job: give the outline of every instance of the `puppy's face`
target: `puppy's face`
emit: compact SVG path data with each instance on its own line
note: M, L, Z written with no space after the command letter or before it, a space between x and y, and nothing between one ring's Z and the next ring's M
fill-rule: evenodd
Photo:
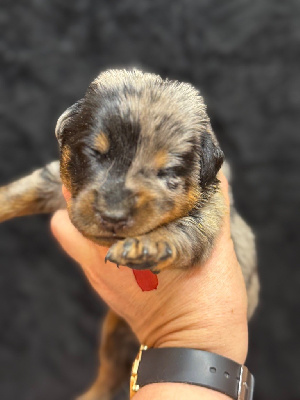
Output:
M97 78L90 86L84 98L69 109L59 119L56 131L61 150L61 176L64 184L72 194L68 209L72 222L83 235L101 244L108 245L118 239L135 236L149 232L159 226L186 215L199 203L205 185L201 185L201 171L204 183L206 167L201 162L201 153L206 145L205 140L212 146L211 152L215 152L216 147L206 132L209 124L201 98L191 86L162 80L157 76L136 71L108 71ZM216 167L210 166L213 171L207 171L211 182L216 174Z

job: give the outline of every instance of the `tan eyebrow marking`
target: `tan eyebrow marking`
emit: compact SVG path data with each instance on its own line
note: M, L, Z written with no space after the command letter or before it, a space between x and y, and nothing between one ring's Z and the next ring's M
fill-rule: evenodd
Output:
M163 168L166 164L168 160L168 153L166 150L160 149L156 154L154 158L154 163L156 168L159 169Z
M95 138L94 143L95 149L99 151L99 152L103 154L107 153L110 147L110 143L108 138L106 134L104 132L100 131Z

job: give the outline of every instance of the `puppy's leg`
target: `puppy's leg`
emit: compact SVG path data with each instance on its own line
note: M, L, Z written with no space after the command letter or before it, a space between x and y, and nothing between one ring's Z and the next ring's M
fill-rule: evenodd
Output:
M130 374L133 361L138 351L139 345L137 340L127 323L113 312L109 311L106 317L103 325L100 352L100 365L98 377L89 391L76 400L111 400L113 395L124 385L124 391L129 389Z
M112 262L122 265L126 265L135 269L150 269L154 268L158 271L169 267L182 268L187 268L198 263L205 261L209 256L213 246L216 237L221 227L225 208L224 205L224 200L221 193L217 191L207 203L199 209L195 209L189 216L176 220L147 234L119 241L112 246L108 252L106 258Z
M17 217L26 215L42 213L49 213L61 208L65 208L66 206L61 190L61 184L59 168L59 161L55 161L42 168L37 170L27 176L0 188L0 222Z

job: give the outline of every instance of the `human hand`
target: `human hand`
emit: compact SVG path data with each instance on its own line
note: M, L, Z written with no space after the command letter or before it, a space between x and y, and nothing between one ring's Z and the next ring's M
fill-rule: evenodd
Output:
M135 280L132 270L126 267L117 268L115 264L109 262L105 264L104 259L108 249L99 246L83 237L70 222L67 211L62 210L55 213L51 222L52 232L66 252L81 265L88 279L96 291L109 306L113 310L127 321L138 338L140 342L151 347L191 347L217 353L232 359L242 364L245 360L247 352L247 297L243 277L234 250L230 232L229 215L228 184L224 176L220 173L221 186L227 205L227 210L225 220L211 256L207 262L200 266L194 267L189 270L164 270L158 276L159 284L157 290L149 292L142 292Z

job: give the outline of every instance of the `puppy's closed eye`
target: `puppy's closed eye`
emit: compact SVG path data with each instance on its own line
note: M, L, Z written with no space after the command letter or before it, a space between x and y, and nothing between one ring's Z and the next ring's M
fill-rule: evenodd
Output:
M97 149L92 147L88 147L87 145L86 150L86 152L91 156L98 161L105 159L105 154L104 154Z
M170 167L171 168L167 168L158 170L157 175L160 178L172 177L176 177L176 172L174 168Z
M179 185L180 183L180 179L177 173L176 172L176 168L171 168L162 169L158 170L157 175L158 179L159 178L166 183L167 187L172 190L172 189L176 189Z

